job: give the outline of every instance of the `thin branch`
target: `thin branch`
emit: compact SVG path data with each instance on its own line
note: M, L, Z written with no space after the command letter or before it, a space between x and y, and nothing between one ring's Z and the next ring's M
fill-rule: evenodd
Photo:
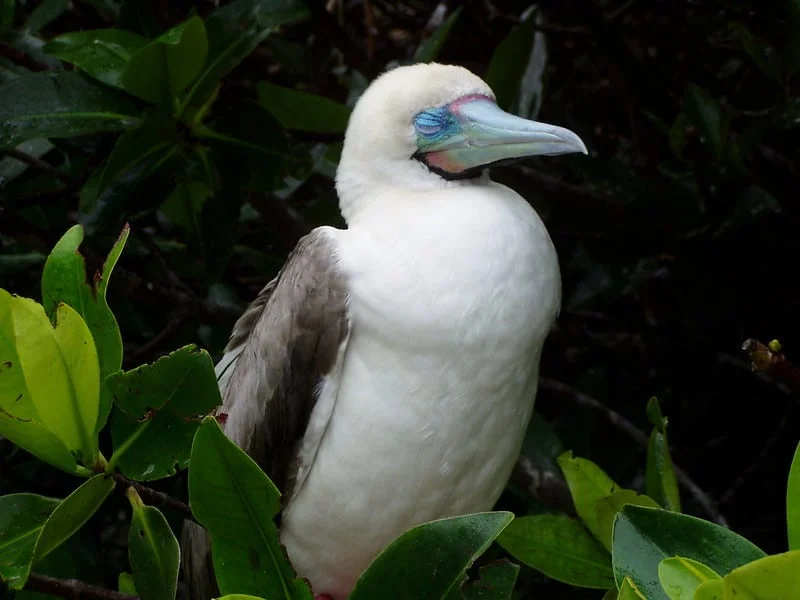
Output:
M642 446L647 447L649 440L647 434L614 410L607 407L596 399L562 382L547 378L540 378L540 388L562 396L571 400L580 407L591 409L602 413L610 424L624 432ZM724 516L717 507L717 503L680 467L673 462L673 466L677 479L689 492L706 513L718 524L727 527L728 523Z
M28 165L45 173L52 175L70 187L76 187L80 184L68 174L58 169L44 160L16 149L2 150L2 154Z
M43 593L73 600L139 600L139 596L132 596L115 591L90 585L74 579L65 580L35 573L31 573L24 587L27 591Z
M768 346L753 338L749 338L743 343L742 348L748 355L751 361L751 368L755 371L766 373L776 380L784 382L795 393L800 392L800 369L787 359L780 349L780 344L775 341Z
M194 520L191 508L183 502L169 495L139 483L131 480L116 471L110 476L119 484L126 487L133 487L143 500L152 505L172 508L182 513L184 517Z
M4 43L0 43L0 56L7 58L13 62L32 71L45 71L50 70L48 66L32 58L25 53L10 46Z

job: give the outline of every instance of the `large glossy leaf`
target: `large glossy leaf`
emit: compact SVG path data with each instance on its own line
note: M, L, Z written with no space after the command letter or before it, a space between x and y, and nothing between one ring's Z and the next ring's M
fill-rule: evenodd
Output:
M0 578L10 586L16 586L27 578L27 566L32 559L37 539L48 517L59 504L60 500L27 493L0 495Z
M432 62L436 60L453 26L461 13L463 6L458 6L436 29L424 42L419 45L414 55L414 62Z
M277 528L273 520L280 510L280 494L272 482L242 450L226 437L213 417L206 417L197 431L192 448L189 476L189 494L192 511L196 518L209 531L216 579L221 593L260 594L271 600L311 600L311 592L304 580L297 578L279 541Z
M210 95L220 79L235 67L246 57L273 31L282 25L298 21L308 17L309 13L304 3L299 0L234 0L218 9L207 18L205 22L208 37L208 60L203 70L185 94L182 108L199 105Z
M165 517L157 508L144 505L132 487L127 492L134 510L128 540L129 559L134 577L136 591L141 600L175 600L180 562L180 550L178 542Z
M285 128L290 129L323 133L343 133L347 126L350 110L344 105L325 97L279 86L269 82L261 82L258 87L258 93L259 103L267 109Z
M790 550L800 550L800 445L798 443L790 469L787 488L786 501L787 522L788 542Z
M559 457L558 462L567 481L577 512L589 530L607 549L611 550L613 525L616 514L626 504L634 504L646 506L658 506L653 500L632 490L621 488L596 464L586 459L573 457L571 452L566 452Z
M542 514L517 518L505 529L498 539L498 544L518 560L552 578L575 586L602 589L609 589L615 586L610 554L589 534L582 524L566 515Z
M7 581L10 588L17 590L22 589L29 575L32 564L43 558L73 535L97 510L114 488L115 484L113 480L102 475L96 475L84 483L52 510L37 534L33 548L29 551L18 555L15 565L13 578Z
M800 570L800 549L762 558L740 567L728 574L723 580L724 598L732 600L786 600L800 597L800 578L798 574Z
M462 586L460 595L463 600L510 600L519 571L519 566L504 559L493 562L481 567L479 571L479 581L472 581Z
M76 224L66 232L55 246L48 257L42 276L42 291L43 305L50 318L54 318L57 305L61 302L68 304L80 314L91 332L97 349L101 382L106 376L121 369L123 351L121 334L116 319L107 302L107 292L109 279L129 235L129 226L125 226L106 258L101 272L96 272L92 278L88 277L84 258L78 250L84 236L83 228ZM101 403L95 431L99 431L105 423L111 406L110 397L104 385L101 390Z
M701 519L661 509L635 506L626 506L617 516L614 526L612 559L616 581L620 583L626 576L631 578L641 591L651 600L669 600L658 581L658 566L663 559L675 556L681 556L701 562L720 575L725 575L737 567L764 556L762 551L746 539L727 529Z
M147 111L144 119L139 126L122 134L118 139L102 170L97 172L84 187L81 194L81 210L88 213L94 210L100 210L114 198L120 204L127 196L116 193L119 189L113 185L118 181L124 189L132 189L141 181L152 174L152 166L177 149L177 124L170 116L159 110ZM106 204L96 209L96 204L101 200Z
M62 72L27 74L0 84L0 148L9 148L29 139L45 137L50 138L64 138L105 131L117 131L134 126L139 122L137 109L125 96L91 81L79 73L65 71Z
M423 524L406 532L381 552L358 580L350 596L350 600L370 600L385 597L386 591L391 590L392 597L398 600L429 600L451 598L454 591L460 587L465 578L465 571L491 544L494 540L513 519L513 514L506 512L488 512L443 519Z
M69 32L56 37L43 48L46 53L72 64L99 81L116 88L123 89L122 76L132 56L147 44L147 39L135 33L121 29L108 29L77 31Z
M494 91L498 105L506 110L513 110L519 91L521 82L531 51L534 39L536 10L531 10L525 19L501 41L495 49L484 79Z
M646 493L655 500L664 508L678 512L681 510L678 484L671 458L667 436L667 420L662 414L657 400L654 396L648 403L648 414L654 427L648 442L646 477Z
M164 106L171 106L173 99L190 84L205 66L208 50L208 41L204 24L199 17L195 16L166 32L136 52L131 58L122 76L122 84L125 89L143 100Z
M119 409L113 416L111 431L115 450L109 462L109 470L117 466L129 478L142 481L158 479L174 474L177 468L185 468L188 463L193 439L201 417L221 403L213 363L207 352L194 346L186 346L148 365L143 365L133 370L111 374L106 383Z
M699 586L696 591L692 600L723 600L724 592L724 587L723 580L710 580Z
M715 571L702 563L688 558L676 556L662 560L658 567L659 580L664 591L671 600L683 600L693 598L696 591L704 582L723 579Z
M95 431L99 410L99 366L94 341L86 324L75 310L63 303L56 308L55 327L52 326L42 306L29 299L14 297L11 301L11 312L18 359L27 384L30 399L40 423L59 437L69 450L80 454L86 465L97 456L97 439Z

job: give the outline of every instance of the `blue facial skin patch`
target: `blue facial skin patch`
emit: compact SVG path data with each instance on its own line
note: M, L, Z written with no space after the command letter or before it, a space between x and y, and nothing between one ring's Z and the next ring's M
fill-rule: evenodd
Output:
M417 136L417 144L419 151L424 152L434 145L442 142L460 130L460 125L457 119L450 111L448 106L429 108L417 114L414 120L414 125Z

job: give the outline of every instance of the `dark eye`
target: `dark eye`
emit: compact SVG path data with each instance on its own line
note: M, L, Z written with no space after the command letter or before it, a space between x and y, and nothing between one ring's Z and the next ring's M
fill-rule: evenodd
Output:
M441 132L445 125L443 118L439 115L431 111L424 111L416 115L414 122L415 127L418 132L426 136L431 136Z

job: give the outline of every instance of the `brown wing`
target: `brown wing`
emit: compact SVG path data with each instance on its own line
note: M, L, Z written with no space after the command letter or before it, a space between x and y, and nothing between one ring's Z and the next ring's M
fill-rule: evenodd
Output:
M338 268L335 243L325 228L318 228L301 239L277 277L266 285L235 325L226 352L217 369L224 403L219 412L226 414L223 428L226 434L264 469L283 493L284 500L290 497L297 467L296 456L317 398L318 384L342 358L350 330L350 321L347 310L347 288L345 278ZM185 573L191 589L191 598L201 600L214 595L207 536L197 524L187 522L183 536Z

